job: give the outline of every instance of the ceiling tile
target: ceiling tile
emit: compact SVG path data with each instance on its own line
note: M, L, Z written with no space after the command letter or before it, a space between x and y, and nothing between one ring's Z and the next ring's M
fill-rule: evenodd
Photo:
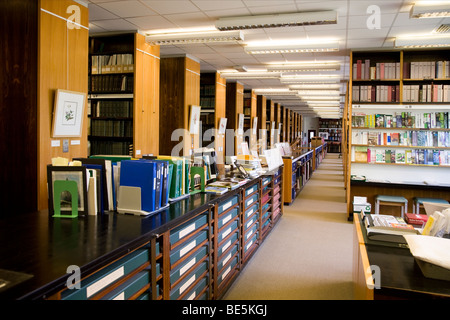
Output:
M195 13L172 14L165 16L167 20L182 28L203 27L212 27L213 29L215 23L215 19L210 18L201 12L193 12Z
M119 18L119 17L115 15L101 7L95 4L90 4L88 5L89 13L89 20L92 21L101 20L114 19Z
M142 0L141 2L160 14L164 15L165 14L187 13L194 12L198 12L199 8L189 1L177 1L179 0L162 1Z
M275 14L283 13L287 13L298 12L294 3L288 5L278 4L278 1L276 6L260 6L250 7L248 8L251 14L254 15Z
M108 31L138 31L138 26L134 25L123 19L114 19L112 20L103 20L97 21L96 20L95 25Z
M132 23L139 27L143 31L155 29L163 29L174 28L178 27L171 22L164 18L160 16L146 16L148 17L144 17L128 18L127 20Z
M192 0L192 4L193 3L201 10L207 11L209 10L213 10L232 9L245 8L243 1L229 0L224 1L222 0Z
M124 18L133 17L147 16L152 15L156 15L156 13L149 8L136 0L131 1L124 1L116 2L102 3L97 5L115 14Z

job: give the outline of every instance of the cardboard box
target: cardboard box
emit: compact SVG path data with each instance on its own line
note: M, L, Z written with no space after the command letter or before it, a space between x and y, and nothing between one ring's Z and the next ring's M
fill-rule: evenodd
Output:
M366 202L367 203L353 203L353 213L360 213L362 210L364 214L370 214L371 212L371 204Z

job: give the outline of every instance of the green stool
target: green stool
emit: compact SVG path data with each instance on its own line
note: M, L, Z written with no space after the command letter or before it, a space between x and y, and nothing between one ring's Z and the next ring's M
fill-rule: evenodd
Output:
M399 196L377 195L375 198L375 214L379 214L379 208L381 205L392 206L400 207L401 209L401 217L404 218L404 215L407 210L408 201L405 197Z
M423 202L429 202L439 204L448 204L450 203L446 200L437 198L430 198L414 197L413 199L414 203L413 208L413 213L415 214L419 214L420 212L420 208L423 208Z

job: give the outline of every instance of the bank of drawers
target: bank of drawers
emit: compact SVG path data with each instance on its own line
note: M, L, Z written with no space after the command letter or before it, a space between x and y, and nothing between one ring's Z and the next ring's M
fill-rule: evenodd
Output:
M260 185L256 184L245 189L244 204L243 209L244 211L242 227L243 239L242 243L244 248L243 255L244 260L248 257L251 252L255 249L258 244L257 240L259 232L258 231L259 225L260 209L259 186ZM265 181L266 187L269 183L267 178Z
M110 299L128 299L133 298L141 291L149 290L150 286L151 273L150 266L150 256L149 243L127 254L94 273L81 280L80 288L68 289L61 292L61 299L66 300ZM156 266L156 273L160 274L160 267L158 263ZM159 250L159 245L156 249Z
M217 245L216 264L217 272L216 285L218 292L218 296L223 289L236 272L240 264L240 243L239 239L241 234L240 229L240 207L239 194L237 194L218 204L217 225L217 229L218 231L216 237Z
M169 239L170 243L169 262L170 260L170 277L169 281L170 289L169 295L171 300L180 299L198 299L205 296L204 295L209 289L209 270L210 266L209 255L209 238L208 217L209 211L206 211L170 231Z

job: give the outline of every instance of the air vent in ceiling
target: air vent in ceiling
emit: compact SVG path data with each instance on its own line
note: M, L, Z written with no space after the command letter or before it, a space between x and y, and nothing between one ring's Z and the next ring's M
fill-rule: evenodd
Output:
M438 34L446 33L450 33L450 24L443 24L433 30L433 33L440 33Z

